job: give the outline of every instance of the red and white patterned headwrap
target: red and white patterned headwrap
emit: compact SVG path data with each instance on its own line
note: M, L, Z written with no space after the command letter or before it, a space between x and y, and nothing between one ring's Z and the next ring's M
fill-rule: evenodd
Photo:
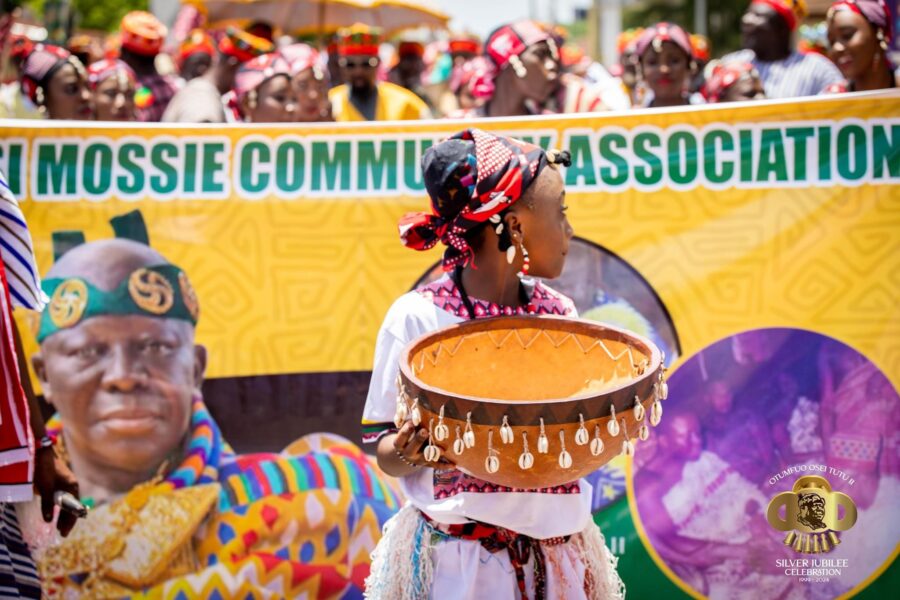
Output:
M465 238L466 234L517 202L549 162L546 153L540 147L516 139L497 136L478 129L467 129L428 149L422 159L423 177L431 202L432 213L408 213L399 221L400 238L406 246L418 250L428 250L441 241L447 246L442 262L444 270L450 270L457 266L466 266L472 259L474 252Z

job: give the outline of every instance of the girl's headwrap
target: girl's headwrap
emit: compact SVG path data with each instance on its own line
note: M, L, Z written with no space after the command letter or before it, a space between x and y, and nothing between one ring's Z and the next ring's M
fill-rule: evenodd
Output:
M541 42L553 41L551 35L537 23L533 21L526 20L502 26L491 33L485 45L485 54L491 59L498 69L503 69L510 63L512 58L521 55L528 47Z
M405 246L418 250L429 250L440 241L447 246L442 262L444 270L450 270L457 266L466 266L472 259L474 252L465 238L467 233L487 222L493 215L498 215L520 199L547 164L568 161L567 153L546 152L539 147L516 139L497 136L478 129L467 129L428 149L422 159L423 176L426 189L431 200L432 213L408 213L399 222L400 237Z

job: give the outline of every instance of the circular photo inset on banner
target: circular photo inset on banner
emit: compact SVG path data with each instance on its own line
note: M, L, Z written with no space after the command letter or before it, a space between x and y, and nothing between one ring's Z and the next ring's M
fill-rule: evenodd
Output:
M776 328L748 331L720 341L693 356L671 376L661 424L634 456L634 497L642 537L664 571L695 592L714 599L736 598L829 599L869 585L897 554L900 529L900 398L884 373L859 352L831 338L805 330Z

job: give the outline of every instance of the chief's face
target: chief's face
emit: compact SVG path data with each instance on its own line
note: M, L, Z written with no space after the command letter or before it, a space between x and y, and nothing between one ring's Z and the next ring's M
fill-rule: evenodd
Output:
M183 443L189 426L192 396L199 389L205 364L205 350L195 344L191 324L176 320L132 315L93 317L70 329L62 330L46 339L34 359L34 366L48 401L58 410L69 443L76 447L80 455L94 464L132 472L141 472L154 468Z

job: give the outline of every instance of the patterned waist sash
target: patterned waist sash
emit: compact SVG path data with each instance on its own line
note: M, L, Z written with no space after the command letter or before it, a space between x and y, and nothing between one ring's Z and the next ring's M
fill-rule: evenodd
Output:
M568 542L571 536L556 537L540 540L500 527L476 521L472 521L462 524L444 524L435 521L420 511L423 518L435 532L447 537L479 542L485 549L493 554L506 550L516 574L518 588L523 598L527 598L524 569L533 553L535 559L534 570L535 600L545 599L546 575L546 565L542 545L553 546Z

